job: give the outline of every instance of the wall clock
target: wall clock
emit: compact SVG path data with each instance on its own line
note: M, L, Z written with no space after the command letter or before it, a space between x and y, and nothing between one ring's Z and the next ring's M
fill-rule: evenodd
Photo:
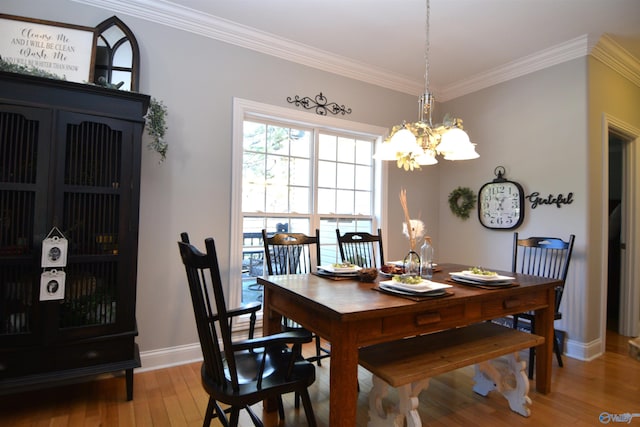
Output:
M479 221L484 227L492 229L514 229L521 225L524 219L524 192L522 187L519 183L507 180L504 176L506 170L501 166L497 166L494 171L496 178L491 182L484 184L479 191L478 200L478 209Z

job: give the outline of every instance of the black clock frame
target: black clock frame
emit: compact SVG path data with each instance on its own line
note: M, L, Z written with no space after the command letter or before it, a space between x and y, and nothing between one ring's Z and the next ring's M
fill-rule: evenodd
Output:
M523 187L517 182L508 180L504 177L505 173L504 167L499 166L494 169L495 179L490 182L485 183L478 192L478 217L480 224L489 229L496 230L512 230L518 228L523 223L525 215L524 208L524 200L525 200ZM509 227L495 227L488 225L483 222L483 212L481 195L484 188L490 185L498 184L499 183L507 183L515 185L518 191L520 207L520 215L517 222L513 225Z

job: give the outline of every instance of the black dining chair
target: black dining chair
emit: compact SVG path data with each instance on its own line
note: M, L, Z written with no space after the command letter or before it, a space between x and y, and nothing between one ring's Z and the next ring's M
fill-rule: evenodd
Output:
M367 232L347 232L343 235L340 234L340 230L336 228L336 234L341 258L342 262L348 262L364 268L378 268L384 266L384 258L381 229L377 230L378 235L374 235Z
M263 426L262 422L249 406L270 398L277 399L280 419L284 421L283 394L292 392L301 397L309 426L316 425L308 388L315 380L315 368L313 364L303 359L301 352L302 344L312 341L311 333L303 330L290 331L258 338L234 341L232 337L231 319L240 313L226 307L214 241L211 237L205 240L206 253L201 252L183 238L178 243L180 254L185 268L202 352L204 360L201 369L202 384L209 397L203 426L209 426L214 418L218 418L223 425L237 427L240 409L246 410L255 426ZM223 410L220 404L229 405Z
M265 250L265 260L269 275L296 274L303 274L312 273L321 262L319 230L317 228L313 237L300 233L282 233L269 234L263 229L263 239ZM316 355L306 359L315 362L321 367L321 360L330 356L330 350L322 347L320 337L315 334ZM289 319L283 318L283 327L290 330L301 327Z
M562 318L560 307L575 239L575 235L571 234L567 242L558 237L539 237L519 238L518 232L514 232L512 263L512 272L547 277L561 280L561 284L555 288L555 314L554 321ZM529 323L531 332L535 331L535 312L525 312L513 315L513 328L518 328L520 319L526 319ZM553 347L559 366L563 367L561 347L557 331L554 328L554 338ZM533 379L535 355L535 347L530 350L528 378Z
M257 313L261 310L262 306L260 302L254 301L255 302L244 303L238 307L233 310L234 315L230 319L230 323L233 317L249 314L249 325L248 338L250 339L254 338L255 328L257 317ZM182 242L189 244L190 240L189 236L187 232L182 232L180 235ZM230 325L231 328L231 322Z

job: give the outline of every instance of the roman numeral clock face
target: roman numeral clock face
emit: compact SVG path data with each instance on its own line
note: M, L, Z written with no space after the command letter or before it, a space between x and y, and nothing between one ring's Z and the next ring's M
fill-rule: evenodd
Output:
M478 211L480 223L484 226L491 229L513 229L518 227L522 222L524 218L524 193L522 187L518 183L510 181L504 180L500 174L498 178L492 182L486 184L481 187L478 198L479 207Z

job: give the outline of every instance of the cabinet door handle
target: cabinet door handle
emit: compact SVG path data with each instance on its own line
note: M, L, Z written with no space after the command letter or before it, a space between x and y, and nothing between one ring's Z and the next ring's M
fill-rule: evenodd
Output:
M95 359L99 357L99 352L94 350L92 350L85 353L85 358L89 360L91 360Z

